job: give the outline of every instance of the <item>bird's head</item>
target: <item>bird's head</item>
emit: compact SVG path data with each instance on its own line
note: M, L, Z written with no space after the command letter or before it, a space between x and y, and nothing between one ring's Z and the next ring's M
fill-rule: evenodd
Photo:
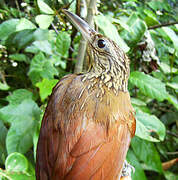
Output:
M109 88L113 87L116 91L120 90L125 91L127 91L127 87L130 69L129 68L129 60L128 58L122 49L112 40L100 34L90 27L86 22L76 15L67 10L63 10L63 11L70 20L75 27L81 32L83 36L88 42L88 50L90 58L91 66L90 64L91 67L89 71L91 77L100 78Z

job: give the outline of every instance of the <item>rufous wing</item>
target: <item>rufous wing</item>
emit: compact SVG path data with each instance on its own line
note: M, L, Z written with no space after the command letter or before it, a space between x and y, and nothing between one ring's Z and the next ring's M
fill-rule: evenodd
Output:
M135 122L133 110L130 104L128 93L121 93L120 96L115 97L115 95L109 93L105 95L102 101L97 98L97 89L89 91L86 87L88 86L87 82L83 83L80 76L74 75L68 75L61 80L54 89L47 107L42 123L37 150L36 176L38 180L90 180L88 179L97 180L114 180L120 176L123 164L130 142L131 137L135 130L131 129ZM125 104L129 100L129 105L123 107L121 103ZM132 123L128 120L131 119Z

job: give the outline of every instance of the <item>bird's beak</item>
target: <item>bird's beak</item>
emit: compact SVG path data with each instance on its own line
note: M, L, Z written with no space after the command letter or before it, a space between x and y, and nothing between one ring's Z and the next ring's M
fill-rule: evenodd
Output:
M82 34L85 39L91 43L92 43L92 38L95 33L96 35L96 31L91 28L90 27L86 22L76 15L65 9L63 9L64 14L67 16L72 23Z

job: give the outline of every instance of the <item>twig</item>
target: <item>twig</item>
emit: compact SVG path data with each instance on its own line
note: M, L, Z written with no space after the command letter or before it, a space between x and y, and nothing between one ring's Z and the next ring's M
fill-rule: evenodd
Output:
M68 53L69 51L68 55L69 53L69 59L72 59L72 55L74 51L73 46L74 48L73 43L73 42L77 33L76 27L75 29L73 25L72 27L71 40L70 47ZM74 64L73 62L69 60L68 62L67 60L66 71L69 72L73 72L74 70ZM80 5L79 5L81 1L82 0L77 0L76 3L76 8L75 6L76 12L76 13L79 17L80 15Z
M80 73L82 71L83 67L84 58L87 44L87 41L82 37L80 42L78 55L77 57L77 61L76 63L74 72L76 73ZM90 0L89 7L88 5L88 10L86 20L87 23L91 26L92 21L93 17L93 10L95 6L96 2L96 0Z
M82 37L80 41L79 49L77 57L77 62L76 62L74 71L75 73L79 73L82 72L83 66L83 62L85 54L87 41Z
M53 23L51 23L52 27L58 36L59 33L57 29L56 28Z
M178 155L178 151L176 152L166 152L167 155Z
M0 70L0 78L1 78L3 83L6 84L7 84L6 81L5 77L4 72L1 72Z
M57 29L56 28L53 23L51 23L52 27L58 36L59 33ZM73 52L75 50L71 47L68 48Z
M17 0L15 0L15 3L19 12L19 16L21 17L20 7Z
M174 22L173 22L162 24L157 25L148 27L149 31L151 29L154 29L164 27L173 25L178 24L178 21Z
M177 138L178 138L178 134L175 133L168 130L167 131L166 130L167 134L174 136Z
M170 160L166 162L162 163L163 170L167 170L177 163L178 163L178 158L176 158L171 160Z

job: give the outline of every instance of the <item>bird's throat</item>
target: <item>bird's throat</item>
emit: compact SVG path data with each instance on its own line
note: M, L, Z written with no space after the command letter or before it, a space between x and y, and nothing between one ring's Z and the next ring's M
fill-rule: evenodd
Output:
M117 75L112 73L112 72L103 71L95 69L91 69L91 71L83 75L82 82L83 80L83 82L87 80L90 81L90 88L94 87L94 86L99 88L103 94L105 94L104 93L103 89L107 88L108 90L113 91L115 95L118 95L119 91L127 92L128 81L128 77L126 77L125 73L121 72L123 71L117 73Z
M129 64L129 60L127 56L120 50L117 52L118 56L117 55L113 56L106 54L99 53L99 52L93 49L92 51L88 51L89 56L89 60L91 64L89 71L83 75L83 81L89 80L91 84L91 86L97 86L101 89L106 87L107 89L113 91L116 95L120 92L118 91L127 92L128 80L130 72ZM92 49L92 48L93 47L89 48Z

